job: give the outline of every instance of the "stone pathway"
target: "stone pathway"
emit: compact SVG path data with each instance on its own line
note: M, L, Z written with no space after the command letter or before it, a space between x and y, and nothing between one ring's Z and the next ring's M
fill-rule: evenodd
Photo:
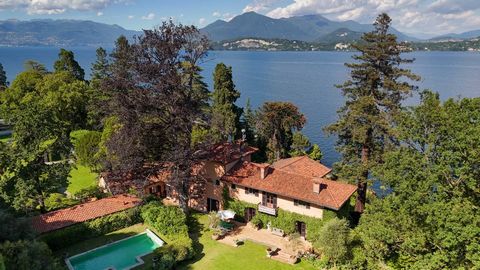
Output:
M306 241L298 239L295 243L287 238L289 237L283 237L275 235L271 232L265 229L258 230L250 224L242 224L236 223L236 228L234 231L230 232L223 238L217 241L228 245L235 246L235 240L247 240L276 249L271 258L283 262L292 264L296 262L296 256L300 250L301 253L311 248L311 244Z

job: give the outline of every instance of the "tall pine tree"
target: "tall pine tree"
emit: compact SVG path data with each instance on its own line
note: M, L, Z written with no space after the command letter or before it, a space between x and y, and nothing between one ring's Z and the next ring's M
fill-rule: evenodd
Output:
M367 187L367 183L371 169L381 161L384 150L395 143L395 135L392 130L395 120L402 107L401 102L416 88L407 82L407 80L418 81L420 78L407 69L399 67L403 64L413 62L413 60L401 58L401 54L406 44L398 44L396 36L388 32L392 19L384 13L378 16L374 24L374 30L361 36L363 41L353 47L361 54L353 56L354 63L345 64L350 70L350 79L343 84L338 86L346 98L346 104L338 111L340 119L325 130L338 135L338 149L342 155L342 161L337 165L342 176L348 179L356 179L358 187L358 194L355 209L356 213L362 213L365 207Z
M92 64L91 71L91 77L89 93L88 116L88 123L90 127L97 128L101 126L101 121L105 116L100 108L103 101L108 99L107 92L102 90L102 82L108 77L110 73L109 68L108 54L104 48L100 47L96 51L96 61Z
M212 132L216 140L221 141L226 141L229 137L233 139L239 130L239 121L242 111L242 109L235 105L236 100L240 97L240 93L235 87L232 76L232 68L222 63L218 63L213 74L214 80L214 90L212 94L213 101L212 108Z

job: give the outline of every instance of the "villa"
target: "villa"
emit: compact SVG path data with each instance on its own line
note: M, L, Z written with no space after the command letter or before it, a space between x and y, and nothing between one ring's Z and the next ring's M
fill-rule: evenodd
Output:
M217 211L223 209L223 193L226 187L230 196L235 199L258 206L254 208L247 208L245 213L236 213L242 215L247 222L258 212L276 216L279 208L284 210L315 218L323 218L324 209L338 211L345 205L357 188L353 185L335 181L329 179L331 169L318 162L311 159L307 156L289 158L280 160L271 164L259 164L251 161L251 156L258 149L237 143L218 144L202 154L202 161L195 164L192 175L204 180L204 187L199 196L193 198L188 202L191 208L204 212ZM110 174L102 174L100 181L100 186L114 195L124 193L133 187L145 194L155 195L171 203L177 203L175 188L168 182L171 174L166 164L165 169L154 175L134 180L125 181L125 176L117 176ZM300 235L305 236L305 224L297 224Z

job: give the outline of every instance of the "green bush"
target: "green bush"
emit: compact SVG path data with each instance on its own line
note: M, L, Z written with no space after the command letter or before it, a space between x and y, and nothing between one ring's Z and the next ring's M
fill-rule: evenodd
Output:
M47 243L50 248L55 251L69 246L81 241L100 236L110 232L134 225L135 224L142 222L138 208L134 208L85 222L77 224L58 230L42 235L41 235L39 239Z
M158 202L151 202L142 207L141 215L145 223L152 227L159 232L164 235L173 235L188 234L188 228L186 224L187 218L185 214L179 207L173 206L165 206Z
M157 201L152 201L142 207L141 215L145 223L166 237L169 241L156 252L159 256L158 269L171 269L175 266L177 262L192 258L195 254L192 240L188 234L187 217L183 211L179 207L173 206L165 206ZM172 257L174 261L172 263Z
M7 241L0 244L0 254L2 255L4 267L7 269L30 270L45 270L60 269L58 262L56 262L51 251L45 243L41 242L28 240L29 241L22 240L14 242Z
M73 195L76 198L81 201L83 201L90 198L95 198L99 199L103 198L107 196L107 194L102 191L98 186L90 186L92 187L85 188L78 191Z
M64 208L70 207L80 203L80 202L74 199L66 197L64 194L58 193L53 193L49 195L45 201L45 206L47 210L47 211L51 211Z

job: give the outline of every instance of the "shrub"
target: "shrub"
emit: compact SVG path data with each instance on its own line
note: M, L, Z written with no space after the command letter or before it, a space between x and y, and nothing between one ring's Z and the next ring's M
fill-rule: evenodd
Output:
M350 229L347 221L343 219L334 218L329 221L323 226L319 232L319 238L313 243L315 247L319 248L322 252L322 254L335 264L343 260L347 253L348 242Z
M40 240L46 242L51 249L55 251L69 246L81 241L100 236L110 232L134 225L142 221L137 207L102 217L89 221L77 224L58 230L40 236Z
M3 257L3 262L6 269L31 270L43 270L60 269L53 256L51 251L45 243L36 241L29 241L22 240L14 242L7 241L0 244L0 253Z
M107 196L107 194L102 191L98 186L92 186L80 190L74 194L74 197L81 201L85 201L87 199L91 198L95 198L99 199L103 198Z
M45 203L45 204L47 211L51 211L64 208L70 207L79 203L80 202L76 200L71 198L66 197L64 194L58 193L52 193L46 198Z
M195 254L192 239L188 236L187 218L184 212L179 207L173 206L165 206L157 201L152 201L142 207L141 215L145 223L152 227L158 232L164 235L169 241L168 243L157 250L156 254L159 254L159 260L158 269L171 269L175 266L177 262L192 258Z
M141 215L145 223L149 225L162 234L167 235L188 234L188 228L186 224L187 218L185 214L179 207L173 206L165 206L158 202L151 202L142 207Z

